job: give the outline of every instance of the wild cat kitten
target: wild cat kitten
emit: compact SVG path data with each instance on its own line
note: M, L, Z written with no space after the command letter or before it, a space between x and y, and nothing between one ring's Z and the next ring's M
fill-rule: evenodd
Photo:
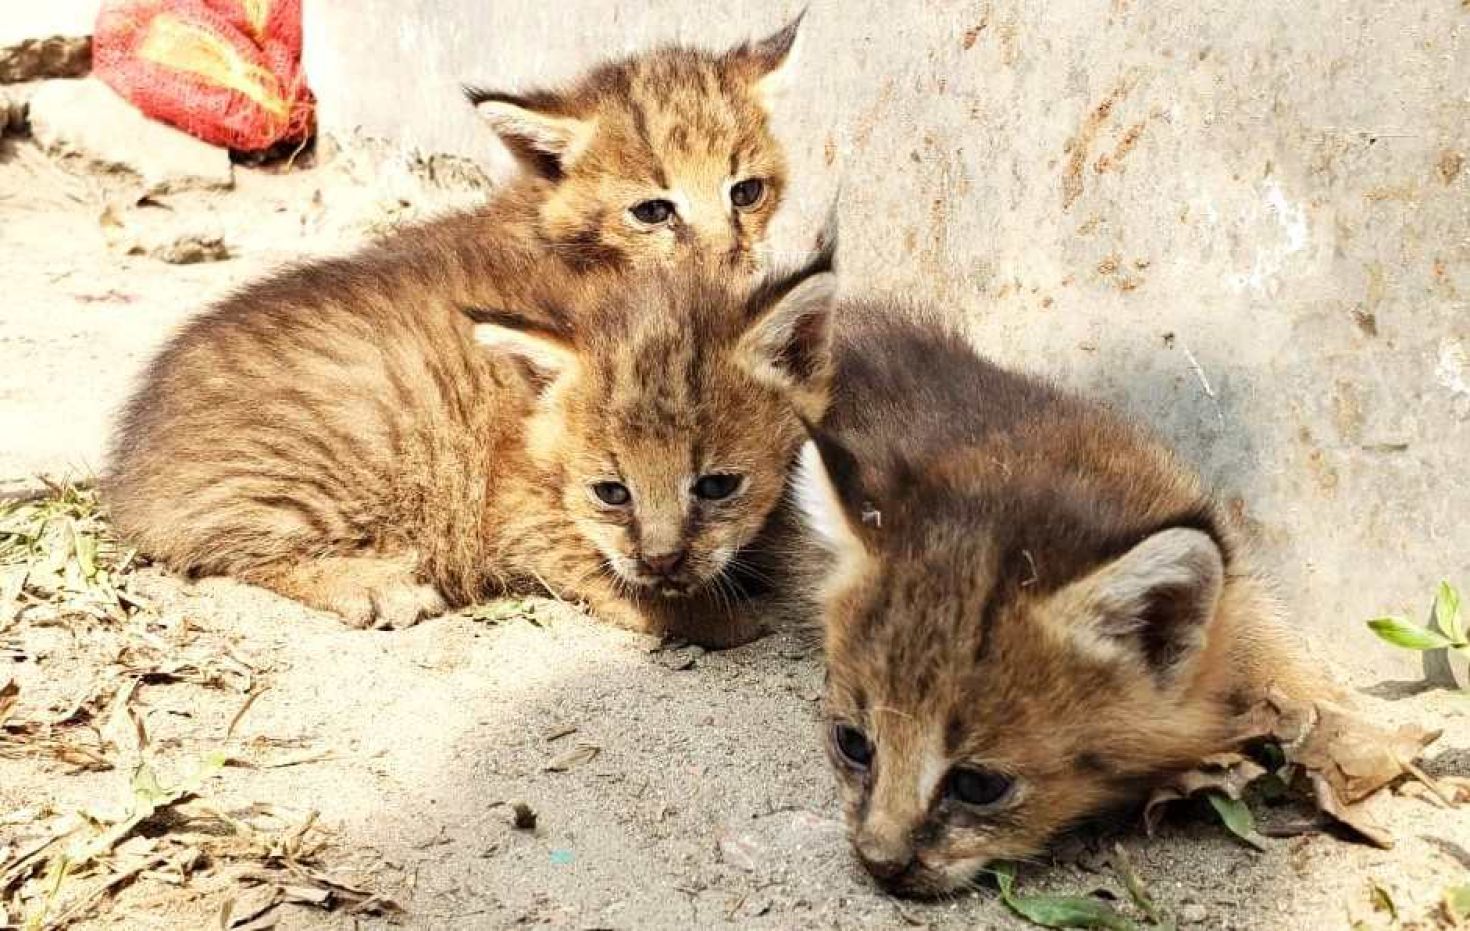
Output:
M771 106L789 80L789 65L800 17L769 37L718 54L682 47L666 47L598 67L563 89L511 93L466 87L467 96L525 170L522 175L472 220L510 226L518 236L559 254L573 269L624 263L665 262L689 252L719 257L734 265L750 266L786 187L786 160L768 125Z
M1064 827L1141 796L1153 780L1231 746L1233 718L1273 685L1301 698L1333 698L1337 690L1311 667L1245 555L1243 543L1196 476L1159 442L1106 410L985 362L955 330L887 306L843 306L837 337L832 405L803 455L797 486L802 508L831 555L822 592L828 664L829 754L840 780L852 844L866 870L894 893L925 896L961 889L988 860L1034 856Z
M775 513L804 433L790 397L806 417L820 416L827 377L830 250L795 272L753 283L721 263L685 263L680 268L568 282L532 273L531 312L463 306L432 272L413 277L353 258L307 266L249 288L190 323L153 363L122 418L103 492L118 531L146 554L190 575L225 574L262 585L363 626L397 626L498 593L547 591L589 604L594 614L630 627L724 647L759 633L747 601L776 570L770 561L784 527Z

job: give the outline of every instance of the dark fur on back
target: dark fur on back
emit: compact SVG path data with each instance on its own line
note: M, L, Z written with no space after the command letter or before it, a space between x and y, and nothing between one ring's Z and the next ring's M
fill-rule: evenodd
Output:
M836 348L838 394L821 430L867 463L862 484L885 506L883 546L901 546L905 534L921 534L934 515L962 512L1006 543L1007 560L1029 551L1039 567L1034 585L1053 590L1123 552L1157 530L1172 526L1197 527L1228 549L1228 535L1207 492L1189 468L1140 427L1037 378L1003 369L978 355L962 333L935 314L919 310L857 304L843 308L844 328Z

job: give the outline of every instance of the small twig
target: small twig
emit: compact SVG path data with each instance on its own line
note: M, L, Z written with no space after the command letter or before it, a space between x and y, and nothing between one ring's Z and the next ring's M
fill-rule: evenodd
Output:
M263 686L249 692L241 706L232 717L227 727L224 737L225 741L231 740L238 725L244 716L260 696L270 690L270 686Z
M1435 780L1413 762L1395 758L1401 767L1418 781L1447 808L1456 808L1454 801L1444 793Z
M1199 361L1189 348L1181 343L1181 347L1204 392L1211 402L1222 426L1224 425L1224 417L1218 401L1218 397L1211 385Z

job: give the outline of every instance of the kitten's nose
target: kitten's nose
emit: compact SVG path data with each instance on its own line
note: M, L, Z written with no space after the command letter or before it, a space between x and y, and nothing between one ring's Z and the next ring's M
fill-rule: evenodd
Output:
M898 842L896 838L885 838L870 834L858 838L854 846L858 858L866 871L881 884L888 886L902 879L916 864L915 850L909 844Z
M651 572L662 577L671 577L684 565L686 554L682 549L659 554L644 553L641 558L641 562Z
M866 871L881 884L888 886L898 881L910 871L916 862L911 852L905 852L897 856L889 855L871 857L858 850L859 859Z

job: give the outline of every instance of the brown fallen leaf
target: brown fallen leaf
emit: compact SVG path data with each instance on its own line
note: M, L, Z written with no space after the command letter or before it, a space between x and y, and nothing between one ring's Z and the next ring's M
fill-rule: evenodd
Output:
M1359 713L1324 702L1295 700L1273 689L1245 717L1239 740L1241 745L1263 740L1277 745L1286 764L1276 774L1286 783L1305 787L1318 810L1372 844L1386 848L1393 844L1392 836L1370 814L1365 804L1370 797L1405 775L1418 780L1426 792L1444 805L1462 801L1458 787L1448 787L1427 776L1415 763L1426 747L1439 737L1441 732L1407 724L1393 729L1376 724ZM1271 774L1263 767L1238 752L1213 755L1195 769L1180 774L1154 791L1144 810L1145 826L1151 832L1156 826L1165 802L1213 791L1238 800L1246 787ZM1303 822L1293 825L1290 834L1305 828L1321 829L1325 823Z
M1145 805L1144 814L1145 829L1151 835L1161 818L1163 804L1216 790L1232 799L1239 800L1247 786L1268 773L1262 766L1238 752L1225 752L1205 758L1196 769L1179 773L1155 789Z
M1406 783L1398 787L1394 792L1401 796L1420 799L1444 807L1449 807L1470 802L1470 777L1450 776L1441 776L1432 780L1425 776L1419 776L1420 781Z
M600 747L589 744L579 744L554 757L545 765L544 770L548 772L567 772L592 761L600 752Z
M1375 846L1385 849L1391 848L1394 842L1392 835L1373 818L1361 803L1349 804L1341 801L1328 778L1321 773L1308 770L1307 777L1313 789L1315 803L1319 809Z
M1254 713L1254 719L1266 727L1265 733L1279 743L1287 761L1321 774L1335 791L1339 800L1351 805L1411 771L1410 766L1442 732L1407 724L1392 730L1376 724L1355 713L1321 702L1299 702L1273 690Z

